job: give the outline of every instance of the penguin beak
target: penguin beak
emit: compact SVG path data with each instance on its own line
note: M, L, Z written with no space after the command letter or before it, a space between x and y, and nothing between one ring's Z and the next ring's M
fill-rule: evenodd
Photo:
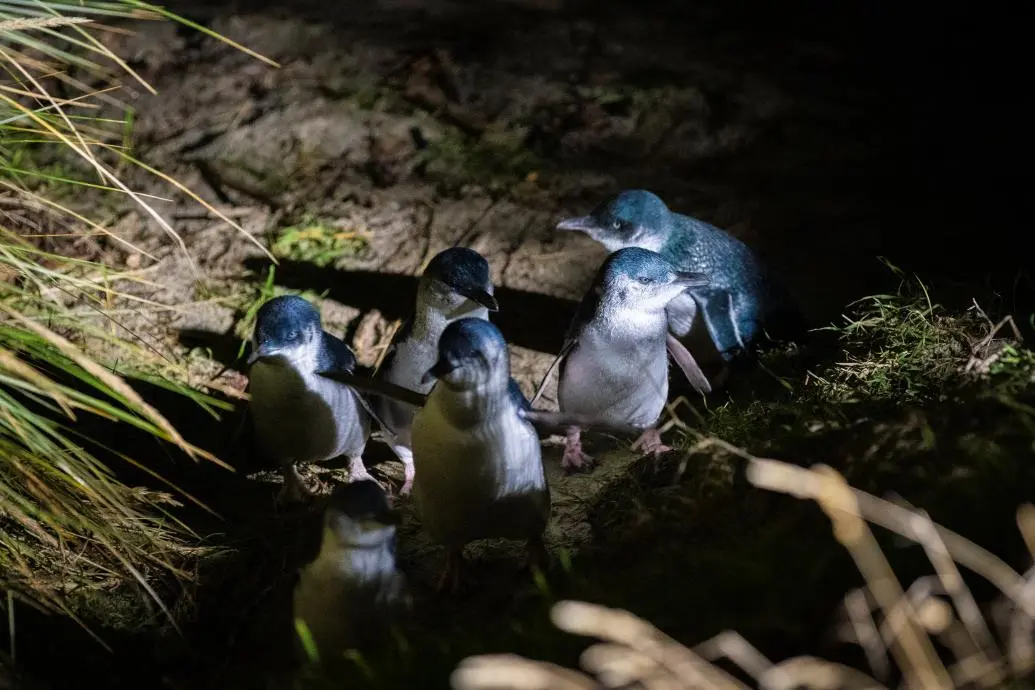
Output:
M709 277L704 273L676 271L672 284L681 286L683 288L706 287L710 282Z
M259 345L258 347L254 347L251 353L247 359L247 363L249 366L261 359L269 358L275 356L279 353L279 349L266 345Z
M579 231L587 233L591 232L597 229L597 224L592 217L588 215L566 219L561 221L555 226L557 230L566 231Z
M491 312L497 312L499 308L498 303L494 296L482 288L471 288L458 291L460 294L486 308Z
M447 358L442 357L422 376L421 383L425 385L435 379L441 378L447 375L456 368Z

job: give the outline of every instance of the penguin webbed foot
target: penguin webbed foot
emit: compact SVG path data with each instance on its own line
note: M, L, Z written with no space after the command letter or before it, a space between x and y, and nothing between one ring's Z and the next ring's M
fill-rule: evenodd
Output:
M400 490L400 495L404 496L409 495L412 491L415 474L415 470L412 461L408 463L404 463L404 482Z
M582 450L581 437L581 429L578 427L569 427L566 434L564 450L561 460L562 467L566 473L571 473L579 471L587 471L592 468L594 461L593 457L588 455Z
M312 499L315 494L306 484L294 463L288 463L283 467L284 480L282 486L275 499L276 504L280 506L288 506L304 503Z
M656 458L663 454L672 450L672 448L664 444L661 439L660 431L656 428L650 428L643 431L639 438L632 444L631 448L635 451L641 451L646 455L654 455Z
M366 468L361 455L357 457L349 458L349 483L366 480L376 481Z
M409 495L412 491L415 475L415 470L412 453L409 448L402 446L392 446L392 450L403 465L404 475L404 481L402 486L399 491L399 496L404 496Z

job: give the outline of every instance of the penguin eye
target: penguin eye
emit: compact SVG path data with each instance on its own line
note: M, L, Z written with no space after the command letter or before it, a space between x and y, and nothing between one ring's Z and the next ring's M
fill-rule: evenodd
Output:
M621 220L620 219L616 219L612 221L611 225L612 229L617 231L621 229L623 224Z
M641 285L648 285L652 282L650 278L645 276L641 276L637 278L637 280Z
M295 340L299 337L300 333L296 330L291 330L287 335L287 340L291 341Z

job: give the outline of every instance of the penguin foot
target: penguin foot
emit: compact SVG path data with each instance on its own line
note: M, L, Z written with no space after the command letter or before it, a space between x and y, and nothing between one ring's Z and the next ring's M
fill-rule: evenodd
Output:
M562 468L567 473L590 469L594 461L594 458L583 452L580 437L580 429L577 427L573 427L567 430L565 441L565 446L561 461Z
M405 496L410 494L412 490L415 474L412 451L408 447L397 444L391 444L391 448L393 452L403 465L404 473L404 481L402 486L399 491L399 496Z
M657 457L664 453L672 450L672 448L662 443L660 432L655 428L645 429L641 435L633 444L631 448L635 451L641 451L645 454L652 454Z
M364 480L376 481L365 467L362 457L358 457L350 458L349 475L349 483Z
M440 594L447 592L450 594L456 594L459 590L464 565L465 561L462 548L456 548L450 550L447 556L445 568L441 576L436 585L436 593Z
M292 464L284 467L284 481L282 487L275 498L276 505L283 506L295 505L306 502L314 496L314 492L307 487L297 468Z
M412 490L415 475L415 471L412 459L410 461L404 463L404 482L400 490L400 495L408 495Z

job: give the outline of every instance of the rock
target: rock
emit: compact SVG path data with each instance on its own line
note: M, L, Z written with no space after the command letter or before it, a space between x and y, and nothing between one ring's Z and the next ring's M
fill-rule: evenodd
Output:
M293 104L262 116L247 126L231 129L227 133L191 155L191 159L203 165L224 185L264 200L278 200L288 191L300 186L322 167L330 164L355 167L366 163L369 157L368 127L364 117L347 104L316 101Z
M234 311L228 307L211 302L194 302L186 305L183 311L173 323L173 327L179 330L192 331L200 331L212 333L228 333L233 327L235 320Z

